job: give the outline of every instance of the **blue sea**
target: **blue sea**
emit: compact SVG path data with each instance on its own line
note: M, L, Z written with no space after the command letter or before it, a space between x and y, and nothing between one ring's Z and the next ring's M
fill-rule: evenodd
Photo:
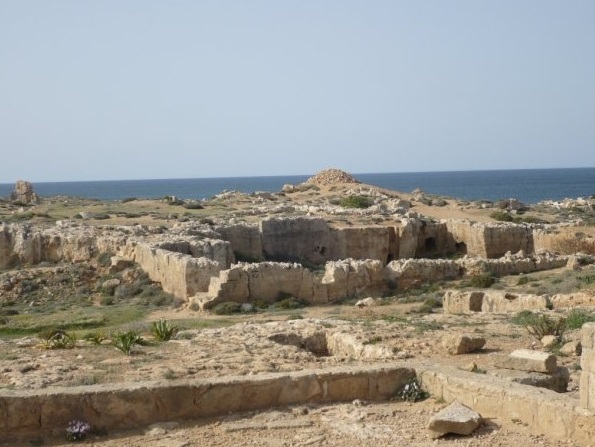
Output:
M560 200L567 198L588 197L595 194L595 168L569 168L567 169L540 169L464 171L404 173L379 173L351 174L363 183L398 191L411 192L418 187L429 194L460 198L470 200L489 200L493 201L510 198L515 198L527 204L532 204L545 200ZM284 184L297 184L306 180L310 175L284 176L174 179L99 181L71 182L47 182L33 183L33 187L39 197L61 195L109 200L119 200L132 197L141 198L160 198L170 195L185 199L200 199L209 198L225 190L235 190L249 193L257 191L277 192L281 190ZM8 197L15 184L0 184L0 197Z

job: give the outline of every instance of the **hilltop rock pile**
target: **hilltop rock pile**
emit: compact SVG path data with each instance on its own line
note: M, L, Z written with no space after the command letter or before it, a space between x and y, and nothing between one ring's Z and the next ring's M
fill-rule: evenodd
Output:
M339 183L362 183L349 174L339 169L326 169L309 178L305 183L308 184L313 184L319 186L327 186Z

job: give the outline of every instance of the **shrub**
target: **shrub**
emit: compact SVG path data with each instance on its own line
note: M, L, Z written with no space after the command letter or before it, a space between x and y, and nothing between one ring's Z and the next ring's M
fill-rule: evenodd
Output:
M75 347L76 343L76 336L72 333L68 333L62 330L58 329L49 329L38 335L41 340L43 349L71 349Z
M303 308L305 305L304 301L294 297L290 297L288 298L282 299L279 301L275 303L275 308L280 309L286 310Z
M347 208L361 208L359 209L367 208L372 204L369 198L362 196L349 196L344 198L340 202L340 206Z
M167 341L176 335L179 330L177 326L170 325L165 319L161 319L153 322L151 328L151 332L156 339L160 341Z
M88 341L96 345L100 345L103 341L107 339L107 337L104 332L99 331L95 331L97 332L92 332L85 334L83 338Z
M196 202L191 202L193 203L186 203L182 206L186 209L195 210L199 210L204 208L201 204Z
M135 201L138 199L135 197L128 197L123 199L122 198L121 202L124 203Z
M471 276L462 282L461 285L463 287L488 288L492 286L496 282L497 278L490 273L485 273Z
M114 346L119 350L123 352L127 355L131 355L131 350L134 345L139 344L143 342L142 337L136 332L131 330L117 333L113 336Z
M560 318L550 317L544 314L526 313L528 311L524 311L516 315L520 318L516 321L523 321L523 326L525 327L529 334L540 340L547 335L552 335L561 339L566 329L566 318ZM520 314L524 314L521 317Z
M234 302L224 302L215 306L212 311L214 314L221 315L229 315L238 313L242 313L241 304Z
M569 313L566 318L566 328L570 330L579 329L583 326L584 323L595 321L595 315L582 309L572 309Z
M497 211L490 214L490 218L491 218L498 221L507 222L511 222L514 220L513 216L506 212L501 211Z

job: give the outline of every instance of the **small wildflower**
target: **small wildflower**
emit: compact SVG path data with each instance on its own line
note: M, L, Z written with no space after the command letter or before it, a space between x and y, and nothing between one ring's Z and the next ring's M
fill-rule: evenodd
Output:
M84 439L89 432L91 428L90 424L86 422L79 420L71 420L66 430L66 437L68 441L73 442L80 441Z

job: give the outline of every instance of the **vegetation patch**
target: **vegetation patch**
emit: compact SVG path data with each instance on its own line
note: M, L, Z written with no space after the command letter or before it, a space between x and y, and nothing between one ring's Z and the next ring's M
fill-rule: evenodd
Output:
M372 201L369 197L354 195L353 196L349 196L341 199L339 203L341 207L346 208L353 208L364 209L369 207L372 205Z

